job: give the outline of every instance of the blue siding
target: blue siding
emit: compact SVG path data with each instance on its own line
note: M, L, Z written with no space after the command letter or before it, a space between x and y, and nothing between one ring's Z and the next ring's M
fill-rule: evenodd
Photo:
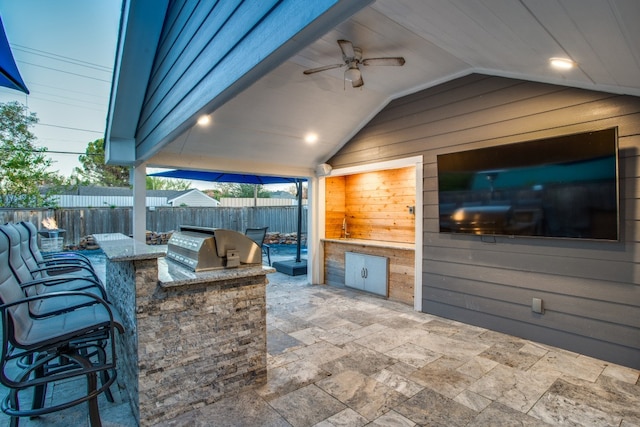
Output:
M175 104L190 92L203 75L219 66L219 63L233 46L225 46L218 37L221 30L241 3L240 1L225 1L224 4L210 10L201 7L194 10L189 8L183 8L183 13L177 17L178 21L167 35L163 38L158 51L154 68L140 122L142 128L148 124L153 128L161 118L162 109Z
M167 142L193 124L193 116L204 110L211 111L218 107L313 41L358 10L369 4L372 0L280 0L200 2L185 0L170 3L138 127L136 158L147 158Z

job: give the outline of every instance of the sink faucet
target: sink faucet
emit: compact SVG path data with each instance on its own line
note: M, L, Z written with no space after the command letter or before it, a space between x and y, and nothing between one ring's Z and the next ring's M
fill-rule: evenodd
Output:
M349 234L347 231L347 225L346 216L343 220L342 228L344 236L344 238L346 238L350 235Z

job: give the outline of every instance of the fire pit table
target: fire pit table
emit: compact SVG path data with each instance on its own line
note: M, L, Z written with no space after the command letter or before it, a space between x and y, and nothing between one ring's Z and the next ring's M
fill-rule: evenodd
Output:
M64 239L65 229L55 228L53 229L46 228L38 230L40 237L40 249L44 252L54 252L61 251L64 246Z

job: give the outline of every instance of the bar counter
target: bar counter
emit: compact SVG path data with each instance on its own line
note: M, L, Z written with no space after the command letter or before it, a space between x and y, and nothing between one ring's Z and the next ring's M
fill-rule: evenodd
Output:
M106 256L106 285L109 298L120 312L126 330L119 343L119 359L117 365L120 384L126 389L139 425L149 426L170 420L183 413L214 402L230 394L266 381L266 274L274 271L271 267L254 266L215 270L195 273L165 258L166 246L149 246L121 234L99 234L94 236Z

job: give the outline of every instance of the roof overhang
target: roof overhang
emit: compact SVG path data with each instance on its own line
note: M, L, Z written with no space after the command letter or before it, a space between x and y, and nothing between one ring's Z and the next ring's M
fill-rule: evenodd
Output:
M168 6L170 0L123 0L120 29L118 38L110 100L107 118L106 133L105 160L107 164L131 165L135 164L135 138L139 117L143 106L146 90L151 73Z

